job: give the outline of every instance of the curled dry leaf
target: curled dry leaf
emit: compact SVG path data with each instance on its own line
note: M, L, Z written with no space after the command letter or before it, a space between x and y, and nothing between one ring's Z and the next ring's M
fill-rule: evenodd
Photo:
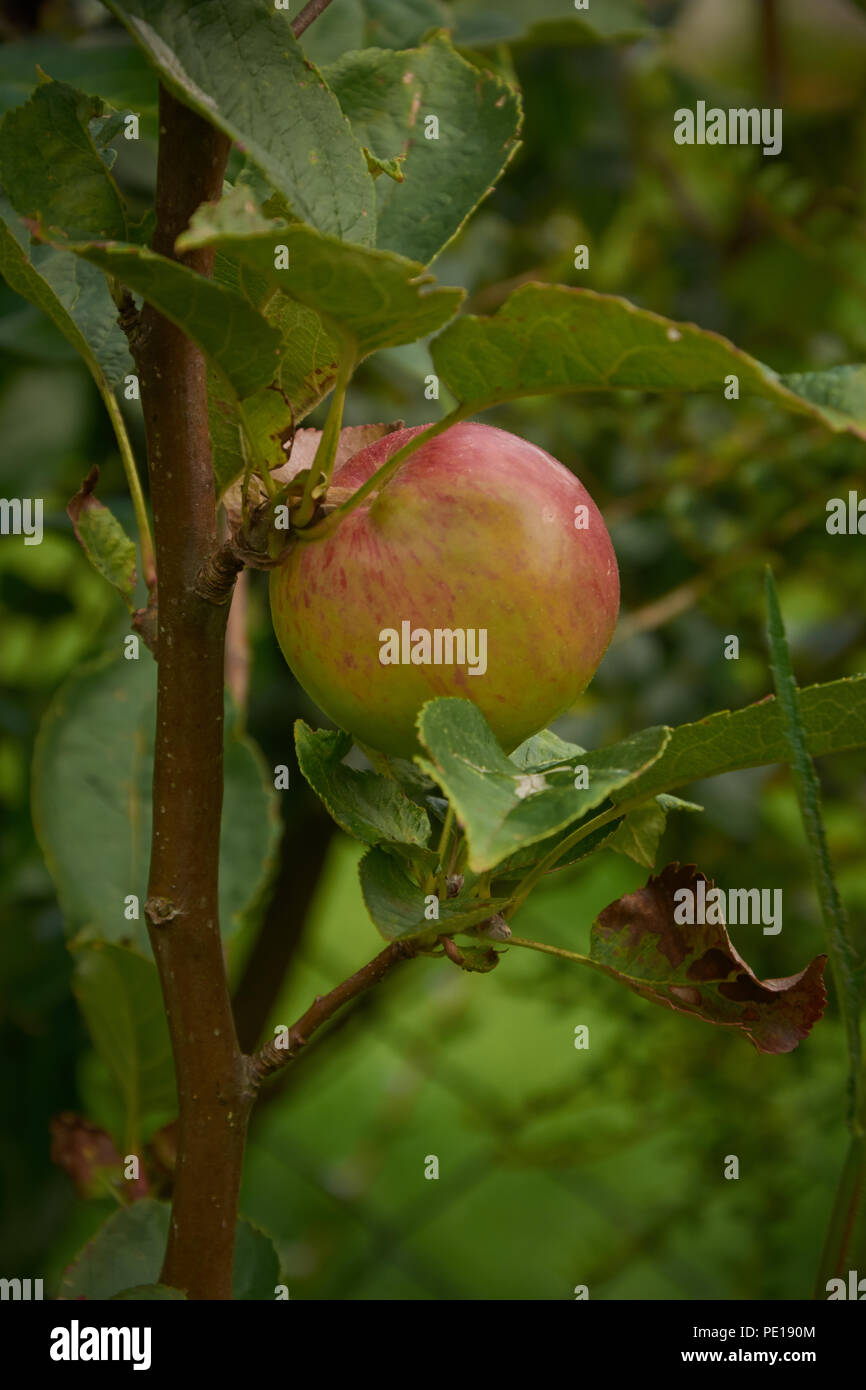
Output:
M452 939L445 937L442 942L446 956L463 970L469 973L488 973L498 965L500 953L492 947L474 946L462 946L458 948Z
M78 1195L86 1198L104 1197L109 1186L122 1187L127 1200L134 1200L147 1195L149 1188L147 1177L143 1172L138 1179L123 1180L124 1160L108 1133L77 1114L65 1112L51 1119L51 1160L64 1170L74 1183Z
M290 446L288 439L284 446L290 453L285 463L270 473L272 477L281 487L288 483L300 473L312 467L322 431L310 428L302 428L295 431ZM397 421L390 424L378 423L344 427L341 431L335 462L335 471L362 449L374 441L403 427L404 421ZM235 527L240 524L242 516L242 482L239 480L226 490L222 500L230 526ZM249 497L252 509L266 500L266 493L263 483L255 475L251 480Z
M827 956L818 956L798 975L760 981L731 944L724 924L711 923L679 924L675 919L678 890L686 889L696 894L701 881L707 893L714 886L695 867L673 863L633 893L624 896L603 910L592 927L590 957L604 972L625 983L644 998L699 1017L711 1023L741 1029L762 1053L786 1053L795 1048L821 1016L827 1000L822 976Z

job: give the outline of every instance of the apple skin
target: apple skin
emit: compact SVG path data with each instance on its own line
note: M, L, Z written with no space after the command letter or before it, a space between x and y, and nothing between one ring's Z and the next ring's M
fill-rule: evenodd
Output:
M362 743L390 755L409 758L420 751L414 722L423 703L440 695L471 698L482 711L507 752L568 709L589 683L612 637L619 608L619 577L613 546L601 515L581 482L547 452L509 432L478 423L460 423L419 448L383 486L345 518L333 536L319 542L296 542L270 579L271 613L280 648L300 684L331 720ZM400 628L405 619L416 629L487 629L487 672L471 676L467 666L380 664L381 631ZM424 425L388 434L351 457L335 474L333 485L356 489ZM575 507L588 508L588 529L575 529Z

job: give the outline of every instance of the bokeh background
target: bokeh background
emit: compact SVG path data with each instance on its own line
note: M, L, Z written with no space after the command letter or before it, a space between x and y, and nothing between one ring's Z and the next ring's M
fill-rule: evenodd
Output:
M808 1298L844 1150L845 1052L835 999L809 1039L788 1057L759 1056L745 1039L645 1003L606 978L514 949L491 976L465 975L439 960L416 961L349 1009L269 1092L252 1125L241 1211L275 1238L293 1299L568 1299L580 1283L597 1299ZM479 61L512 75L525 94L524 145L498 188L435 267L441 282L467 285L470 311L491 312L525 278L589 286L722 333L779 371L804 370L866 359L866 251L862 173L866 163L866 11L852 0L700 0L632 6L653 32L632 43L585 46L554 25L525 36L524 6L497 6L505 42L492 46L479 4L388 6L338 0L305 38L311 57L325 61L366 42L408 47L432 24L455 21ZM764 634L762 567L774 565L800 685L866 670L866 539L826 535L825 503L866 479L861 444L755 402L626 394L536 398L484 416L536 442L576 471L603 509L619 558L624 602L617 636L592 687L557 731L589 748L654 723L676 724L758 699L771 689ZM39 723L62 682L128 630L124 610L78 549L64 506L94 462L102 469L101 496L134 532L114 439L89 375L50 323L0 282L0 495L44 497L47 527L41 547L0 540L0 800L5 818L0 859L0 1207L3 1274L44 1278L50 1295L65 1265L114 1206L112 1198L83 1200L50 1154L51 1118L70 1111L111 1129L113 1104L70 991L71 967L55 892L35 837L29 807L30 764ZM292 767L291 789L279 795L285 831L272 896L230 944L230 964L247 1042L269 1034L380 948L357 889L359 847L333 828L295 769L292 721L325 722L294 684L272 636L262 575L251 575L248 597L250 691L245 723L269 762ZM722 886L783 887L785 914L781 936L735 927L733 941L761 977L794 973L824 946L792 785L782 767L722 777L690 789L704 814L670 819L657 862L694 862ZM0 93L4 107L25 99L36 60L57 77L69 38L120 39L99 4L3 6ZM604 851L541 887L519 917L522 933L583 950L594 914L647 877L632 861ZM862 754L822 760L826 821L838 883L861 944L866 903L866 762ZM672 112L701 98L714 105L784 106L784 151L774 160L751 148L676 147ZM425 347L384 351L365 365L350 393L346 422L427 420ZM156 152L145 120L143 141L124 154L123 188L143 209L151 195ZM574 271L573 247L590 246L590 269ZM725 635L740 636L740 660L723 659ZM590 1026L589 1051L574 1050L575 1025ZM144 455L136 406L127 418L140 458ZM739 1181L722 1176L729 1154L740 1157ZM439 1181L424 1180L426 1156L439 1157Z

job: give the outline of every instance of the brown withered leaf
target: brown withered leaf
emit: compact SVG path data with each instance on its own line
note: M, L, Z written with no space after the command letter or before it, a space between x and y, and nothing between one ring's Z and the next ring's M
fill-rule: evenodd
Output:
M271 471L271 477L281 486L289 482L301 472L311 467L321 438L321 430L309 428L301 428L295 431L291 446L291 453L285 464ZM348 426L341 430L335 461L335 471L358 452L380 438L403 427L402 420L388 424L380 423ZM222 499L230 525L239 526L242 515L242 482L238 481L227 489ZM256 476L251 479L249 498L253 508L266 499L265 487Z
M108 1184L122 1189L127 1200L134 1200L147 1195L149 1188L148 1180L140 1164L141 1177L127 1181L123 1177L123 1159L108 1133L77 1114L65 1112L51 1118L51 1160L64 1170L72 1180L80 1197L104 1197Z
M709 924L680 925L675 920L675 892L684 888L696 893L699 881L705 882L707 894L715 885L694 867L673 863L635 892L622 897L604 909L592 926L590 958L606 973L630 986L640 996L715 1024L743 1030L760 1052L777 1054L792 1051L820 1018L827 1001L822 976L827 956L818 956L796 976L760 981L731 944L725 925Z

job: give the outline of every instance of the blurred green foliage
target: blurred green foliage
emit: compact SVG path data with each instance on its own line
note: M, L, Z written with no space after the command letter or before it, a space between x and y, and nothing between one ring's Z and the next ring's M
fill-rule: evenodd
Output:
M845 1144L845 1050L834 998L810 1038L789 1056L757 1056L743 1039L644 1003L608 979L513 949L491 976L466 975L442 961L414 961L323 1032L266 1098L253 1121L241 1212L275 1237L293 1299L570 1298L577 1283L599 1298L801 1298L809 1295ZM471 312L490 312L525 278L592 287L723 333L779 371L826 367L866 356L866 251L862 175L866 138L866 14L844 0L791 0L770 43L751 0L660 0L645 7L656 33L626 46L516 45L472 57L515 75L524 93L524 144L494 194L435 266L442 283L467 285ZM484 417L545 447L579 474L606 515L619 560L624 597L619 632L589 692L557 732L590 748L656 722L674 724L758 699L771 689L764 634L762 566L773 564L800 685L866 669L864 537L826 535L825 501L863 483L862 444L757 403L628 394L519 401ZM31 830L28 775L37 725L60 681L127 631L123 609L77 547L64 506L94 462L101 467L100 495L132 535L135 526L113 437L90 378L54 328L0 285L0 494L45 498L45 542L30 549L14 536L0 540L0 790L5 826L0 853L0 1071L2 1271L46 1277L52 1292L65 1265L113 1204L81 1200L49 1156L50 1117L70 1109L112 1126L112 1095L73 1003L60 912ZM735 927L732 938L760 977L792 974L823 946L792 784L784 768L732 774L689 789L705 814L670 818L659 861L695 862L722 886L784 887L785 929L778 938ZM357 846L335 832L300 942L263 1036L369 958L381 944L363 909L356 879ZM270 763L292 766L284 818L296 837L323 836L320 811L294 771L292 720L323 721L289 676L271 632L263 576L252 574L249 598L252 686L246 725ZM593 914L646 877L635 864L605 851L540 888L520 915L520 932L584 951ZM858 942L864 946L866 778L862 754L820 765L831 856ZM784 152L774 160L753 149L674 146L673 110L696 101L784 106ZM427 420L425 347L382 351L363 366L350 389L346 422ZM154 167L150 124L121 179L145 203ZM232 943L231 971L238 980L256 928L252 924ZM68 25L85 7L43 6L43 28ZM336 5L310 54L334 59ZM144 452L136 405L124 407L139 459ZM590 270L573 270L574 246L590 246ZM725 635L739 635L740 660L723 659ZM574 1050L576 1025L590 1026L590 1049ZM723 1179L728 1154L740 1156L740 1180ZM426 1156L439 1157L439 1181L424 1179ZM448 7L429 4L429 23L447 22Z

